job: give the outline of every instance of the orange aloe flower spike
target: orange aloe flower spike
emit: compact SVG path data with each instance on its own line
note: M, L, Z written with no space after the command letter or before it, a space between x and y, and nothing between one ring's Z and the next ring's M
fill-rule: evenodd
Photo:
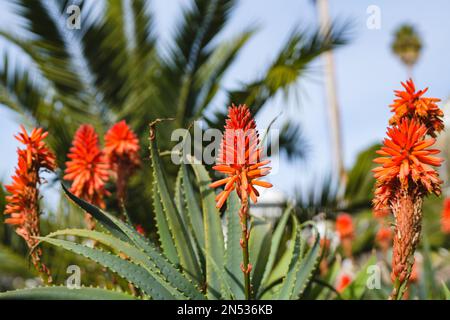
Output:
M390 120L390 126L387 131L388 137L383 141L384 146L376 152L381 156L373 161L381 165L373 170L376 181L373 203L375 210L390 209L394 215L395 221L393 236L393 249L391 278L394 284L390 299L400 299L406 288L403 284L407 283L411 275L411 261L414 257L414 253L419 242L422 222L422 205L424 196L431 193L441 194L441 181L435 167L440 166L442 159L434 156L439 153L438 149L429 149L435 142L436 133L440 132L444 127L442 119L443 113L436 104L440 99L423 97L427 89L417 91L413 82L410 80L402 84L406 91L395 91L397 98L391 106L391 110L394 114ZM428 134L432 138L427 138Z
M255 122L251 115L250 111L246 105L232 106L229 109L228 117L226 121L225 129L218 156L216 160L216 164L213 169L228 176L213 183L209 186L213 188L225 185L224 190L216 198L217 204L217 208L221 208L232 191L236 190L240 198L249 196L252 201L256 203L259 194L255 186L270 188L272 184L258 179L270 173L271 167L263 167L271 162L270 161L261 159L261 155L260 142ZM243 191L247 195L242 195Z
M139 164L140 161L138 157L138 153L140 149L139 141L136 135L130 128L124 119L111 127L108 131L105 136L105 147L104 151L108 158L112 159L114 161L118 160L113 158L121 158L119 157L128 158L135 163Z
M440 151L433 149L427 149L435 143L435 139L426 137L427 130L425 126L420 124L414 119L403 119L400 124L388 129L387 133L388 137L383 142L384 145L378 153L384 157L375 158L374 162L382 165L372 170L377 181L374 203L376 211L385 209L388 204L389 200L394 194L392 191L400 185L405 186L412 184L418 186L427 193L431 193L440 194L440 187L441 181L438 177L438 173L430 166L439 166L443 160L433 156Z
M30 136L21 124L20 128L21 132L14 137L25 146L22 148L18 147L18 162L15 173L12 177L12 183L5 187L9 195L6 196L7 205L5 207L4 214L8 215L4 222L13 226L17 234L25 240L29 248L33 249L30 255L33 264L43 277L47 278L48 282L51 282L51 277L49 271L40 259L42 252L40 248L34 249L39 241L35 238L40 236L40 221L39 217L40 213L39 204L40 196L38 187L45 182L40 175L41 169L50 171L54 171L56 167L56 158L44 141L48 134L41 129L33 129Z
M98 136L93 127L85 124L80 126L76 132L68 156L71 161L66 162L66 167L64 179L73 182L70 191L79 197L95 205L103 208L105 207L104 196L109 193L104 188L109 176L108 171L108 165L103 153L99 147Z
M224 134L221 143L215 165L213 169L221 173L226 175L226 177L210 184L211 188L224 186L224 190L219 193L216 197L216 207L220 209L223 205L231 193L236 190L241 203L239 214L241 229L241 236L240 243L243 253L243 261L240 266L244 276L244 291L246 299L251 299L251 292L250 275L252 268L249 258L249 250L248 241L250 237L250 229L248 228L249 218L249 198L256 204L259 193L255 187L258 186L268 188L273 187L270 183L257 180L268 174L271 168L265 166L270 162L267 160L262 161L261 156L260 142L255 122L247 106L243 105L236 106L233 104L228 110L228 118L226 121Z
M120 207L125 199L128 179L140 165L139 150L140 150L139 141L136 135L125 122L125 120L122 120L111 127L105 135L105 146L104 150L111 170L116 181L117 196Z
M394 114L389 121L391 125L399 124L402 118L410 118L408 119L416 118L420 123L425 125L430 135L435 137L435 132L439 132L443 130L444 126L442 118L443 114L442 110L435 104L441 100L439 99L422 97L427 92L428 88L416 91L416 89L412 79L410 79L404 83L401 83L405 91L399 90L394 91L397 98L394 101L390 106L391 110Z

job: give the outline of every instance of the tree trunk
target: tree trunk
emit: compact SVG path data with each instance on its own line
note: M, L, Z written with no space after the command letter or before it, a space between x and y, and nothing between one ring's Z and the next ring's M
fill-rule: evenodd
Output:
M332 51L328 51L323 54L324 58L324 74L327 96L328 112L333 153L332 158L332 162L337 173L344 185L346 181L346 175L343 158L343 149L341 136L340 115L337 95L335 75L333 53ZM330 21L328 9L328 0L316 0L316 2L321 30L324 31L328 29L330 25Z

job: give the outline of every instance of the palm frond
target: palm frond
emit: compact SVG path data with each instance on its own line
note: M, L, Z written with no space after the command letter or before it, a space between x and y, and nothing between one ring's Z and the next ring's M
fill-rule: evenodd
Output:
M207 60L211 53L208 47L226 23L230 13L235 4L235 0L195 0L190 8L185 10L181 23L178 25L174 43L171 47L169 55L165 62L165 72L173 87L177 88L177 93L176 100L172 102L177 106L177 116L178 124L181 124L188 114L192 115L192 111L195 107L195 99L196 95L192 89L195 79L195 75L201 65Z
M40 108L44 102L42 92L35 80L34 75L29 73L29 71L19 67L15 61L11 61L10 57L6 52L3 57L3 67L0 73L0 102L17 112L28 116L29 118L38 120L45 119L47 110Z
M283 125L280 131L279 140L279 146L281 151L283 151L289 160L302 159L307 155L308 145L306 140L302 133L301 125L294 122L287 120Z
M229 15L235 4L235 0L215 0L211 1L203 0L195 0L189 8L185 9L182 19L177 27L174 43L170 49L170 54L167 60L167 66L175 72L195 71L208 56L207 47L224 26L228 19Z
M58 24L57 12L53 12L49 7L49 3L41 0L32 1L14 0L13 4L14 12L25 20L25 29L32 41L24 41L14 40L18 36L8 32L10 41L11 40L29 54L47 80L51 81L52 84L57 90L65 95L76 95L84 91L83 84L77 73L67 44ZM25 44L30 47L21 46Z
M376 144L359 153L357 157L354 166L348 171L347 180L348 178L344 196L349 202L349 209L352 210L362 207L370 207L370 203L373 196L373 192L375 180L370 172L375 166L373 160L376 156L376 152L374 152L380 148L380 145Z
M312 32L308 32L301 30L295 30L280 51L277 57L261 78L246 85L239 89L228 92L229 100L229 105L232 103L244 103L248 105L255 114L262 108L267 101L281 91L287 92L305 73L310 65L310 63L326 51L332 50L348 42L347 27L346 23L341 26L335 22L327 30L323 31L318 29ZM214 127L218 127L224 120L226 115L225 110L219 110L212 119L208 119L208 123Z
M243 32L229 41L225 41L216 46L207 60L202 65L197 72L193 86L194 96L195 98L194 107L186 110L187 116L189 118L198 118L208 106L216 95L220 87L220 82L222 78L234 61L242 49L255 33L255 29L251 29Z
M99 95L97 97L100 102L116 110L120 109L126 99L128 92L129 68L130 64L128 48L124 25L124 15L122 8L121 1L107 1L105 14L95 21L91 23L82 24L80 33L83 56L89 69L96 91Z
M134 50L136 55L139 60L147 60L149 56L154 48L156 39L154 33L152 32L153 24L153 18L148 11L148 1L144 0L135 0L131 2L131 10L133 18L134 32L133 34L135 39Z
M300 190L297 194L297 205L300 213L309 218L319 213L325 213L332 216L341 211L352 213L371 208L371 200L373 196L374 180L371 171L374 167L373 159L376 155L375 150L379 149L379 145L373 145L360 153L351 169L348 171L347 182L341 181L329 174L323 179L314 179L314 184L306 191Z
M339 183L330 173L324 177L313 179L314 183L306 189L297 189L296 194L296 211L300 219L310 219L320 213L323 213L330 217L340 209L338 195L339 197Z

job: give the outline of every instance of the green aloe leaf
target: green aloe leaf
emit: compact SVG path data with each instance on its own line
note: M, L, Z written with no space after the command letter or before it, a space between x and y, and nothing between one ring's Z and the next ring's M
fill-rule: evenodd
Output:
M168 223L163 210L159 194L158 195L156 184L153 184L153 203L155 215L155 219L160 242L164 253L169 260L171 262L175 265L179 265L179 260L172 235L169 228Z
M284 280L289 271L289 267L291 263L295 248L295 243L297 238L298 230L297 226L298 222L295 216L291 215L293 221L293 225L291 234L289 239L286 244L286 249L279 260L275 264L275 266L272 271L271 271L267 280L267 284L262 288L260 293L261 299L278 299L281 288L284 284Z
M91 204L76 196L67 189L63 183L61 185L67 197L71 200L82 209L86 212L90 214L97 220L110 232L117 237L127 242L127 237L123 232L102 210L95 206Z
M292 206L288 206L285 210L273 234L271 243L269 256L266 265L263 277L261 281L264 288L275 263L275 261L280 245L282 237L285 231L287 222L291 214L292 210Z
M207 261L212 269L216 272L219 279L221 283L220 290L220 292L214 293L217 295L226 300L236 299L236 298L232 292L230 285L230 284L227 279L225 274L221 272L221 270L216 264L214 260L210 257L208 253L204 252Z
M71 289L63 286L51 286L47 287L40 287L10 291L0 293L0 300L131 300L136 298L126 293L98 288L93 288L83 287Z
M117 253L123 253L127 255L133 263L140 263L148 267L154 268L154 266L148 258L146 254L140 249L127 242L125 242L109 234L92 230L82 229L62 229L49 234L44 238L56 238L62 236L74 236L82 238L87 238L93 240L106 246L112 249Z
M175 206L172 196L170 195L159 153L155 136L150 142L150 149L153 174L154 178L164 211L178 254L180 260L180 264L188 276L200 282L202 281L202 276L201 269L196 257L194 249L194 245L190 240L188 230Z
M185 218L186 218L185 207L183 195L181 187L182 181L182 171L181 167L180 167L177 174L175 183L174 194L174 202L178 211L179 212L184 224L188 223Z
M84 210L88 212L96 218L99 222L109 230L114 230L114 233L120 234L125 240L135 244L138 247L146 252L149 258L156 266L168 281L179 289L183 294L192 299L201 300L205 298L198 290L194 284L188 279L156 249L154 245L152 244L132 227L109 213L105 212L70 193L63 185L63 188L68 197L71 199Z
M82 229L67 229L63 230L60 230L47 235L48 238L53 238L59 236L65 236L69 235L88 238L107 246L119 253L125 254L129 260L148 269L152 276L161 284L169 290L178 290L185 295L185 299L202 299L204 298L196 288L178 271L171 269L167 270L164 266L160 268L161 264L160 262L158 267L142 249L135 247L112 236L104 233Z
M124 225L124 230L129 237L136 245L144 250L149 256L149 257L155 264L160 271L172 285L176 287L187 296L191 299L200 300L206 299L205 297L198 289L195 284L182 273L177 269L162 255L143 237L128 226Z
M254 292L258 292L260 287L261 282L268 258L270 251L270 247L272 235L272 229L270 224L262 220L253 218L249 242L250 263L252 264L252 270L251 277L252 289Z
M297 267L302 256L302 252L305 246L304 241L301 237L301 231L296 217L294 215L293 220L294 222L293 227L295 231L295 240L293 250L292 257L290 261L287 273L282 282L280 290L279 289L278 299L283 300L288 300L292 295L294 289L296 278Z
M199 185L201 196L203 216L205 243L205 253L212 258L217 266L217 270L211 266L211 263L206 262L206 274L208 289L207 293L210 299L217 299L221 297L217 294L221 292L221 286L224 285L221 280L218 272L224 273L224 242L221 221L219 212L215 206L215 195L214 190L209 187L211 180L207 171L204 166L200 164L196 164L191 160L191 164Z
M204 249L205 244L204 243L204 234L202 217L202 213L197 201L191 181L190 182L187 166L183 163L181 164L182 186L183 190L187 207L187 212L189 219L191 226L192 224L193 233L197 240L201 248Z
M45 237L40 237L39 240L54 245L83 256L100 264L103 266L108 268L120 276L129 281L142 290L146 294L152 298L164 300L169 299L181 299L183 296L178 292L166 287L156 280L150 273L148 269L101 250L92 248L69 241Z
M290 299L299 299L308 285L317 267L320 256L320 237L318 231L313 224L313 230L315 230L315 239L313 244L310 248L306 254L301 260L298 266L296 276L295 285Z
M228 282L235 298L241 300L245 298L244 289L244 278L240 265L242 261L242 250L240 244L241 230L238 211L240 207L239 197L235 193L231 193L227 201L227 207L225 214L227 229L227 242L225 258L226 275L228 279Z
M186 227L190 241L193 245L194 252L198 265L202 268L201 273L203 276L204 262L204 258L202 253L200 252L202 249L196 236L192 225L191 216L188 209L186 200L184 195L184 191L182 187L183 179L183 170L180 165L177 176L176 180L175 189L175 203L179 213L182 219L183 223Z
M162 255L158 252L154 246L146 239L132 228L113 216L111 216L112 219L129 238L134 244L146 252L151 260L152 260L160 271L171 284L176 287L187 296L191 299L200 300L205 299L204 295L200 293L194 283L183 274Z
M297 218L293 215L294 222L293 227L295 231L295 240L293 250L286 275L283 279L279 291L278 298L284 300L301 298L304 291L309 284L316 269L320 255L320 238L316 229L312 223L306 223L299 225ZM310 248L306 251L307 246L306 242L301 235L301 228L309 225L312 225L315 232L315 239Z

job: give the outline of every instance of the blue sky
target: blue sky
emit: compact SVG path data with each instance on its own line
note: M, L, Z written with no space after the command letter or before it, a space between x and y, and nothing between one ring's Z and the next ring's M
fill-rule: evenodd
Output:
M352 164L358 152L383 138L389 114L388 106L393 98L393 90L400 88L400 81L406 80L406 70L390 50L393 30L402 23L414 23L424 40L423 54L414 70L414 78L418 87L429 86L429 95L446 100L450 95L449 41L450 23L448 16L450 1L446 0L423 1L417 0L370 0L329 0L332 16L353 21L352 42L335 52L336 73L341 114L345 162L348 167ZM270 101L261 115L257 119L259 127L263 128L282 110L284 116L295 120L303 125L304 135L310 145L307 160L289 164L284 161L278 173L270 178L278 189L289 192L299 185L309 185L313 179L326 174L330 170L331 157L325 95L321 71L322 61L318 59L296 87L299 100L287 100L281 95ZM246 27L256 24L260 27L259 32L248 44L224 81L224 88L235 88L238 83L253 80L264 71L263 67L271 62L294 26L306 27L317 24L316 13L311 0L245 0L240 2L230 22L220 37L230 38ZM0 144L1 148L0 179L8 182L16 161L15 150L17 145L11 136L19 129L15 115L0 106ZM152 10L156 13L156 29L163 42L169 39L181 10L190 1L184 0L152 0ZM381 11L381 29L372 31L366 27L367 14L366 10L369 5L377 5ZM8 27L5 10L0 11L0 28ZM224 99L218 99L215 103L219 105ZM0 41L0 52L5 43ZM0 5L3 9L5 0Z

